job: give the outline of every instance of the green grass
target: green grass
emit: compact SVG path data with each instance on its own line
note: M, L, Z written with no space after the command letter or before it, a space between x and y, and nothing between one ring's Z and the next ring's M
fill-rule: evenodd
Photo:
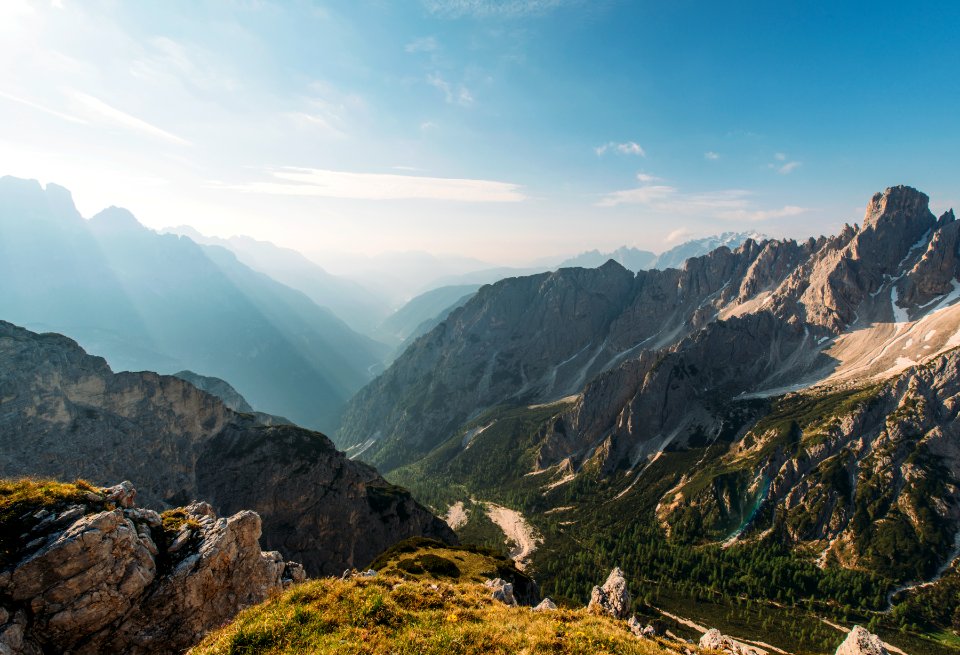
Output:
M298 653L350 655L370 654L413 655L512 655L516 653L626 655L660 655L667 650L655 641L638 639L629 633L624 622L578 610L562 610L540 613L525 607L508 607L491 599L490 590L477 583L435 583L381 575L371 579L336 580L328 579L307 582L240 614L234 622L212 634L190 652L194 655L284 655Z

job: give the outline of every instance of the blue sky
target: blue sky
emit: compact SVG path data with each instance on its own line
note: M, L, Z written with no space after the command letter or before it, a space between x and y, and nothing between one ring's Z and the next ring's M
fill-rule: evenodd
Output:
M464 254L499 263L521 263L541 256L629 245L661 250L684 238L742 229L795 237L835 232L844 221L859 221L869 195L891 184L908 183L929 193L938 212L958 203L960 72L960 4L733 2L578 0L355 0L339 2L159 2L5 0L0 6L0 172L68 186L86 216L111 203L126 206L152 228L186 223L213 235L248 234L307 251L340 250L369 253L407 249Z

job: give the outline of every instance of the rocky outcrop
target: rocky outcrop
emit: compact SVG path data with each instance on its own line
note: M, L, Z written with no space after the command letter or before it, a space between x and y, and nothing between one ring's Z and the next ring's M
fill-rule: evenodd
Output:
M143 505L159 510L195 499L205 500L222 514L251 508L263 519L263 544L303 563L312 575L337 574L347 567L363 567L394 542L412 536L428 536L449 541L456 540L451 530L401 488L390 485L372 467L346 459L324 435L290 425L262 425L254 416L235 413L215 397L178 378L146 372L114 374L103 359L87 355L75 342L59 334L37 334L0 321L0 476L38 475L55 477L80 476L103 485L119 478L136 482Z
M859 626L855 626L850 632L846 638L836 651L836 655L890 655L880 638Z
M158 654L181 652L201 639L205 633L231 619L243 607L263 601L271 593L305 578L301 565L285 561L278 552L262 552L257 542L262 531L259 515L248 511L220 519L207 503L193 503L165 519L154 511L135 507L130 482L119 487L88 493L82 502L45 508L24 519L30 527L0 573L0 625L0 649L2 653L38 654L42 652Z
M558 608L554 601L548 597L546 597L537 605L533 609L533 611L550 611L557 610Z
M627 588L627 583L622 570L618 567L613 569L602 586L594 586L591 592L591 596L588 606L588 610L606 614L619 619L626 619L631 610L631 597Z
M518 603L513 592L513 584L506 581L500 578L496 578L485 581L484 585L492 590L491 598L495 600L510 606L516 606Z
M747 646L729 637L724 635L718 629L709 629L701 638L698 646L702 649L720 651L729 655L759 655L758 651Z

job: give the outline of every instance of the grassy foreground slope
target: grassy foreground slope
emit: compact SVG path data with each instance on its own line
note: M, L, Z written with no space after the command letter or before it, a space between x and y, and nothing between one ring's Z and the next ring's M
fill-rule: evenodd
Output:
M535 612L528 607L509 607L490 598L490 590L479 583L434 582L381 575L373 578L323 579L306 582L263 604L244 611L231 624L207 637L202 643L190 651L192 655L291 654L298 653L426 655L512 654L516 653L658 655L669 651L654 641L636 638L627 630L625 622L588 613L585 609Z

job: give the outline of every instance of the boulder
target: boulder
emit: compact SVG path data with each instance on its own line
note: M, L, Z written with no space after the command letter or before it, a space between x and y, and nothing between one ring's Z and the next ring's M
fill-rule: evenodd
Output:
M492 598L505 604L511 606L517 606L518 604L513 592L513 584L506 581L500 578L485 580L484 585L492 590Z
M551 599L547 597L542 600L537 606L533 608L533 611L552 611L558 609L556 604Z
M631 599L624 574L618 566L612 570L603 586L593 588L587 610L608 614L616 618L622 619L626 618L630 611Z
M700 638L699 645L700 649L717 650L730 655L759 655L758 651L747 646L739 642L728 636L724 635L718 629L710 629Z
M859 626L855 626L841 645L837 648L836 655L890 655L878 636Z

